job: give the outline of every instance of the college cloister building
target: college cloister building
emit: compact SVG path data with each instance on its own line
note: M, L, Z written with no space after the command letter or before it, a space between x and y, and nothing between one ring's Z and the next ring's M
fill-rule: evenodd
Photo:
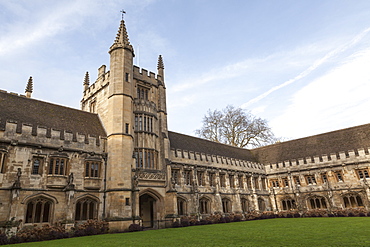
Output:
M129 41L124 21L122 20L115 40L109 50L110 60L109 71L104 64L98 70L98 78L90 84L87 72L83 84L83 94L80 110L32 99L32 77L28 81L25 96L0 90L0 221L21 220L23 226L38 223L56 223L61 222L72 224L91 219L107 220L111 228L123 229L133 222L138 222L146 227L161 227L185 215L194 215L201 218L211 214L241 214L253 211L277 211L297 210L301 212L314 209L337 209L357 207L369 208L370 124L355 127L253 149L243 149L169 131L167 127L166 92L163 60L159 55L156 74L133 65L134 50Z

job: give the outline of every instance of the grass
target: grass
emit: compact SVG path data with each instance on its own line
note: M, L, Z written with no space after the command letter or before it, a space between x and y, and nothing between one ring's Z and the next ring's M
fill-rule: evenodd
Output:
M175 228L118 234L112 234L91 236L49 241L10 245L13 246L45 246L49 247L56 246L60 247L69 246L81 247L90 246L97 246L101 247L108 246L204 246L370 246L370 217L340 217L336 218L295 218L263 220L211 225L197 226L182 228Z

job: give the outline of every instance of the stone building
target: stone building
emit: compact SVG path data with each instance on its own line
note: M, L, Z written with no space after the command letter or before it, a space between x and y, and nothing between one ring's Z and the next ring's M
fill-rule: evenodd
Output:
M146 227L163 227L183 215L195 215L200 218L210 214L246 213L252 211L281 211L295 209L302 211L313 209L332 209L354 207L368 207L370 193L368 184L370 155L370 124L248 150L209 141L169 131L167 127L166 92L163 60L159 55L157 75L133 65L134 50L129 41L124 21L122 19L115 41L109 50L110 58L110 70L103 64L98 70L98 77L92 85L87 72L83 84L83 94L80 110L32 99L32 77L28 82L25 96L0 90L0 222L12 219L21 220L23 225L38 223L62 223L71 225L89 219L107 219L111 228L123 229L133 222L142 224Z

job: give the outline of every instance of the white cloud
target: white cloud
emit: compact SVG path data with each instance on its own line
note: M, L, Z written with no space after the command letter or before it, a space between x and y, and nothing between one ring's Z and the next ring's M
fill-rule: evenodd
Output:
M170 89L171 91L176 92L180 92L194 88L198 87L205 84L220 80L225 80L230 79L241 76L249 71L258 64L260 64L270 59L272 56L267 56L269 57L253 59L249 59L222 67L221 68L213 69L204 73L200 75L199 74L194 78L186 78L186 81L180 82Z
M259 106L252 109L251 112L253 115L258 116L259 114L264 112L267 106L265 105L261 106Z
M7 4L2 6L16 16L13 20L7 21L6 25L0 28L5 34L0 37L0 55L6 55L14 53L16 50L25 49L30 49L33 45L38 44L44 41L48 38L52 37L60 33L80 28L86 20L85 17L96 15L99 11L99 3L96 1L77 0L75 1L62 1L55 4L42 4L42 2L33 2L25 7L17 4Z
M370 66L370 48L358 52L349 57L338 67L331 70L321 77L315 80L299 91L292 97L292 101L284 113L270 122L273 129L278 136L283 136L296 138L315 134L319 134L322 130L329 131L353 126L370 122L370 116L368 112L370 108L370 97L367 95L370 90L370 74L368 69Z
M251 105L261 100L266 97L272 93L297 81L307 76L328 60L333 57L343 52L352 47L362 40L368 33L370 30L370 28L367 28L355 37L349 42L335 49L316 61L309 67L305 70L293 78L286 81L278 85L271 88L267 91L254 98L250 100L246 103L241 106L243 108L247 108Z

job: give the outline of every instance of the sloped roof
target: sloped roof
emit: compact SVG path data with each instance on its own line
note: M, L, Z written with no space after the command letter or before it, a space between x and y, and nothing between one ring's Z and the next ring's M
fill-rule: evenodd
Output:
M284 142L262 147L251 150L251 151L261 163L276 163L288 160L310 157L315 156L319 156L324 154L329 155L332 153L336 153L345 151L354 150L361 148L366 148L370 147L370 124L369 124L338 130L308 137Z
M256 161L252 154L250 150L245 149L232 146L224 144L214 142L178 133L169 131L168 133L170 141L170 145L172 149L179 149L191 151L213 155L217 155L232 158L243 160L252 161Z
M0 90L0 129L4 129L6 121L17 121L17 123L30 124L33 126L39 126L81 134L105 137L106 133L97 114L87 112L54 104L5 92Z

